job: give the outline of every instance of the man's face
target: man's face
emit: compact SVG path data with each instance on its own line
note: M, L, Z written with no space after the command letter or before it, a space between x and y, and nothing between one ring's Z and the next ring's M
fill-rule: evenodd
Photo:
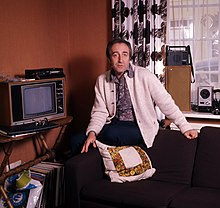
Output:
M127 70L129 65L130 57L129 49L127 45L123 43L117 43L113 45L110 52L110 59L111 65L113 68L115 72L117 77L119 77Z

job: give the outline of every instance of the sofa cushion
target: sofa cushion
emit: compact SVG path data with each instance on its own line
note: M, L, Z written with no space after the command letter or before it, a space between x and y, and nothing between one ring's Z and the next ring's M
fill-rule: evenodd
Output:
M87 208L89 207L90 202L92 203L97 202L95 203L106 205L102 207L108 206L111 207L116 207L137 208L156 207L161 208L167 207L171 200L173 198L179 193L188 187L187 185L162 182L156 181L152 181L148 179L144 180L132 182L122 183L112 183L108 180L102 180L94 181L94 183L88 184L84 186L81 192L82 201L81 204L87 204Z
M160 130L155 138L154 145L150 148L146 149L147 153L151 159L153 165L156 170L155 174L149 180L154 180L174 183L178 183L191 184L191 178L192 174L195 155L196 151L197 139L191 140L187 139L180 131L170 130Z
M203 188L194 187L190 188L177 195L172 201L170 205L170 208L215 208L219 208L220 206L220 190L215 189Z
M112 183L113 182L120 182L120 183L128 181L134 181L148 178L152 176L154 174L155 170L152 166L150 159L146 153L141 147L137 146L120 146L118 147L106 145L98 141L96 141L97 146L101 155L102 156L105 167L105 172L110 178Z
M195 167L193 175L193 183L192 181L193 186L201 187L220 188L220 167L219 163L220 153L220 128L214 127L203 127L200 132L199 136L197 153L195 163Z

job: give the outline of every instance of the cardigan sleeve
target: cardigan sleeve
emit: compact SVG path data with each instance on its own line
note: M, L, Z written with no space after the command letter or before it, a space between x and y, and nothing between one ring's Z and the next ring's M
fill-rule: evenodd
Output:
M187 121L184 115L176 104L171 95L170 95L162 84L155 75L151 74L148 78L149 78L149 84L148 86L151 92L152 97L155 103L159 108L164 115L178 126L182 133L186 132L188 130L192 129L192 126Z

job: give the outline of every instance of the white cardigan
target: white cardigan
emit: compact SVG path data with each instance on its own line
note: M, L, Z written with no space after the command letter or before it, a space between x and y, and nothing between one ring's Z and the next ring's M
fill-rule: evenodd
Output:
M159 129L159 125L157 119L157 115L155 109L155 103L161 111L167 118L171 120L178 126L182 133L193 128L191 126L187 121L182 113L164 87L155 75L148 70L144 68L132 65L134 72L134 78L129 78L125 72L125 76L134 110L138 125L142 134L144 140L147 147L152 147L154 139ZM110 70L105 73L99 76L96 81L95 88L95 99L93 107L91 113L91 118L86 132L87 134L91 131L94 131L98 135L105 124L110 122L115 115L116 111L116 94L115 83L110 81Z

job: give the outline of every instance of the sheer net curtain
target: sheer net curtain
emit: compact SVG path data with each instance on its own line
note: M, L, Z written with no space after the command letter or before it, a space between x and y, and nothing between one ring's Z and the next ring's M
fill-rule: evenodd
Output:
M220 5L220 0L168 0L168 17L169 21L167 23L168 30L167 37L167 45L190 45L192 54L194 68L195 74L195 82L192 86L192 97L191 101L193 104L197 104L197 94L198 86L212 86L216 89L220 89L220 53L219 55L220 46L219 42L220 36L219 37L220 19L219 13Z
M167 0L112 0L112 34L113 38L123 38L127 40L131 43L133 51L133 57L132 62L136 65L146 67L156 74L158 74L162 71L163 67L163 49L166 42L166 30L167 4Z

